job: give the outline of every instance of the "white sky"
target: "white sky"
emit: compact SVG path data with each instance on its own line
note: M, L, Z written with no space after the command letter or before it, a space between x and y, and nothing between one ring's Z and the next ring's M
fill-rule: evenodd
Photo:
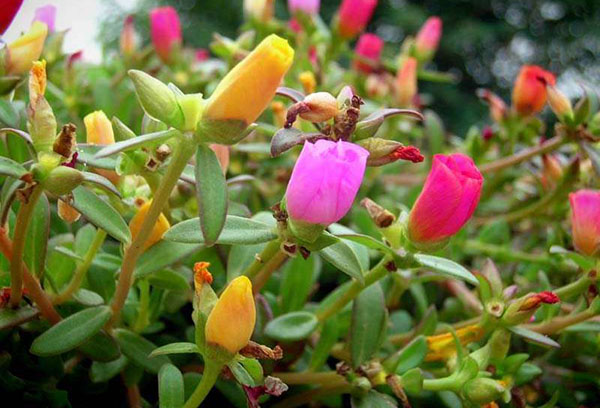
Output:
M101 49L95 38L98 30L98 21L107 2L101 0L25 0L17 15L3 37L6 42L10 42L18 38L23 31L27 31L31 23L36 8L48 4L52 4L57 7L56 26L57 31L71 28L65 38L63 50L68 53L84 50L83 57L86 61L99 62L101 58ZM137 0L115 0L126 9L131 9Z

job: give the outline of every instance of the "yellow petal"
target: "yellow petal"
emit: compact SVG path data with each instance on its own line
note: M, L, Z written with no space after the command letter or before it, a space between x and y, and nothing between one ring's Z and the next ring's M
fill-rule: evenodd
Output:
M115 143L114 134L112 124L103 111L99 110L100 111L95 111L89 114L84 117L84 122L86 129L86 137L87 143L102 145L109 145Z
M159 241L160 241L164 233L170 228L170 224L167 218L161 213L156 222L143 247L144 251ZM129 226L133 240L135 240L138 235L151 205L151 201L148 201L140 207L138 211L130 221Z
M7 46L9 58L8 69L8 74L21 74L26 72L31 68L33 61L38 60L42 52L44 43L48 32L47 25L38 21L35 21L28 32Z

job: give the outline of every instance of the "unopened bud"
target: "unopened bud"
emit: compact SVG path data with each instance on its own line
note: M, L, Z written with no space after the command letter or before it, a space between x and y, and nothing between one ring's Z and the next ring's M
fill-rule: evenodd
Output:
M203 105L202 94L189 94L177 97L177 100L183 114L184 119L183 130L188 131L195 131L202 112Z
M571 103L569 99L553 85L547 82L542 78L542 82L546 84L546 89L548 101L548 104L559 120L564 121L564 120L573 118L573 108Z
M60 196L68 194L82 183L84 179L83 174L78 170L64 166L59 166L50 172L50 174L43 181L43 187L49 192L55 195Z
M302 86L305 93L307 94L311 94L315 91L316 87L316 79L314 75L311 71L304 71L299 74L299 75L298 79Z
M463 394L465 398L475 404L486 404L500 398L505 391L505 387L498 381L490 378L476 378L469 381L463 386Z
M301 102L299 102L308 108L300 110L299 116L303 119L313 122L322 122L333 118L338 112L338 107L336 98L328 92L317 92L309 95Z
M164 233L170 228L170 224L167 218L161 212L160 214L144 243L143 248L144 251L159 241L160 241ZM129 226L133 240L135 240L141 229L144 221L153 201L148 201L141 206L135 216L130 220Z
M417 95L417 60L411 57L405 59L401 64L398 70L396 78L397 98L400 105L404 107L413 105L413 98Z
M75 222L80 218L81 214L69 204L62 200L57 200L57 212L59 217L63 220L69 224Z
M366 209L370 217L376 225L380 228L386 228L390 226L397 218L389 211L375 202L368 198L364 198L359 204Z
M136 134L120 120L116 117L113 117L111 121L114 137L115 140L118 141L128 140L136 137Z
M47 79L46 74L46 60L40 61L34 61L31 68L30 73L28 86L29 88L29 95L32 102L37 100L40 96L44 96L46 88Z
M114 135L112 125L110 121L107 117L104 112L99 110L100 111L95 111L89 114L84 117L84 122L86 130L86 138L88 144L109 145L115 143Z
M506 310L502 318L503 322L509 325L515 325L528 322L531 317L542 304L554 304L560 301L559 297L555 294L547 291L542 291L544 292L529 294L511 303Z
M208 270L209 265L210 267L210 262L196 262L193 267L194 275L194 286L196 294L200 295L202 288L205 283L211 285L213 281L212 274Z
M542 156L543 167L540 179L543 187L546 191L550 190L556 186L558 182L559 183L563 176L563 170L559 160L557 159L555 155L547 154Z
M499 123L506 117L508 109L504 100L494 93L487 89L477 89L477 96L489 105L490 116L494 122Z
M124 56L128 57L132 55L136 52L137 46L137 41L135 29L134 24L134 15L128 15L125 20L123 27L120 38L120 46L121 52Z

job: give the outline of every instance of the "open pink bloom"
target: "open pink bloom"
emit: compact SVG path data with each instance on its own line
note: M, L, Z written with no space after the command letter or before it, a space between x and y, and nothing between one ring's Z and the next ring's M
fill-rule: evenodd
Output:
M408 231L411 241L418 244L432 244L440 242L450 237L459 231L472 215L479 201L483 181L483 177L471 158L463 154L457 153L449 155L436 154L433 159L433 164L422 191L411 210L408 225Z
M0 35L4 34L12 22L15 16L19 10L24 0L6 0L2 2L2 6L0 9Z
M288 0L288 8L291 14L293 14L298 11L304 12L309 15L315 15L319 13L320 4L320 0Z
M377 35L369 33L365 33L360 36L355 49L357 56L368 60L375 64L379 63L384 44L383 40ZM373 66L366 62L356 59L354 63L354 68L363 73L369 73L373 71Z
M363 31L370 20L377 4L377 0L343 0L343 1L338 12L338 31L341 36L347 39L353 38Z
M416 37L415 46L417 53L425 58L430 58L435 51L437 50L442 33L442 21L439 17L435 16L429 18L420 29Z
M154 8L150 11L151 33L152 42L157 53L161 60L166 63L170 63L175 49L181 45L182 37L179 18L176 11L172 6Z
M572 230L574 245L577 250L582 253L589 256L598 254L600 247L600 191L588 190L581 190L570 194L569 198L572 211L571 219L572 223Z
M306 142L293 170L286 192L287 210L289 215L292 219L326 226L339 220L349 211L361 184L366 167L366 163L369 152L365 149L355 144L342 141L335 142L327 140L319 140L315 143Z
M55 30L56 7L50 4L44 6L36 8L33 21L39 21L46 24L48 28L49 33L54 32Z

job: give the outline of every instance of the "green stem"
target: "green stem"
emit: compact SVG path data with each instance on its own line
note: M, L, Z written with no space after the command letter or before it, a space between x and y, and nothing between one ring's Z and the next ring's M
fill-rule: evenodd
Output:
M182 407L185 408L197 408L202 403L214 385L221 371L222 365L212 360L206 360L203 374L200 382L192 394Z
M575 281L553 291L562 301L576 296L582 293L587 290L589 286L593 281L589 276L587 272L576 281Z
M444 391L448 390L452 391L457 389L456 379L453 375L448 377L441 378L435 379L423 379L423 390L432 391Z
M131 244L125 251L122 264L121 271L114 296L111 305L113 312L112 318L107 325L108 329L117 320L124 305L130 288L133 282L133 274L136 263L143 250L143 246L156 222L181 174L195 151L192 144L185 138L181 138L175 149L171 162L153 198L152 203L144 220L138 234Z
M23 269L24 267L23 256L28 226L30 222L35 206L43 191L40 185L32 188L31 193L26 202L22 203L19 209L16 221L15 228L10 269L11 277L11 286L10 307L17 307L21 301L22 297L23 279Z
M252 280L261 270L265 264L269 262L280 250L280 243L277 239L269 242L265 247L260 254L257 255L252 263L242 274L246 276Z
M386 276L389 272L386 268L386 264L391 260L386 255L379 263L364 276L364 284L362 284L356 280L352 281L345 291L334 301L324 309L318 311L316 315L320 322L324 322L328 318L332 316L339 311L350 302L357 297L360 292L365 288L371 285Z
M536 325L526 325L525 327L528 329L538 333L548 335L556 333L568 327L585 321L594 317L596 317L594 311L588 308L584 311L566 316L557 317L547 322Z
M92 242L86 253L82 262L77 267L67 288L55 297L53 303L56 304L61 304L70 299L73 294L79 289L98 251L101 247L107 235L106 231L102 229L98 229Z
M269 279L272 274L288 259L288 255L284 251L279 250L260 270L260 271L253 276L252 283L253 291L255 294L259 292Z

